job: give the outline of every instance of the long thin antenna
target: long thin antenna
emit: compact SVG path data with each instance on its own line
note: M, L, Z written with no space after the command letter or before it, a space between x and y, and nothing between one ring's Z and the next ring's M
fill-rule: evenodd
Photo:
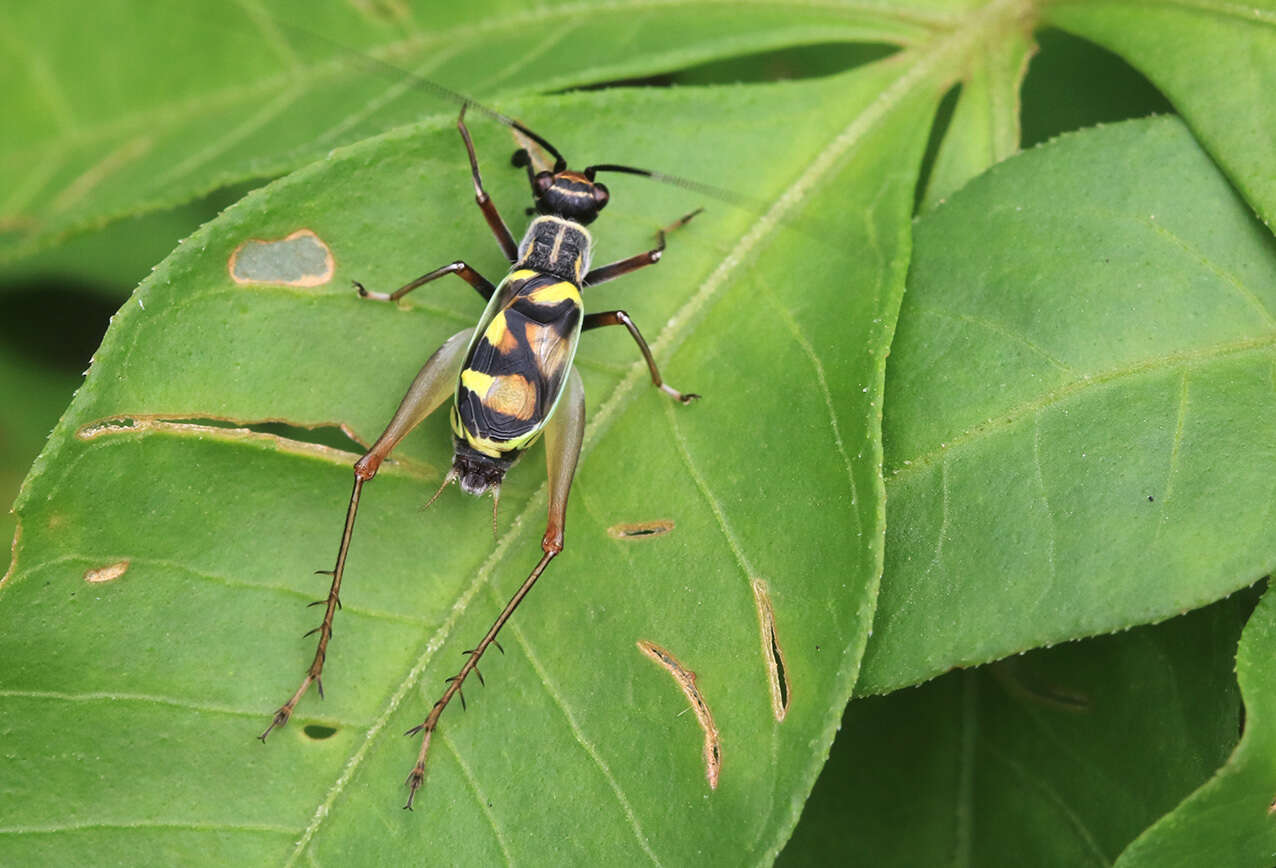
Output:
M565 166L566 161L558 150L546 139L516 119L465 94L399 65L380 59L330 37L279 18L256 6L244 6L245 11L301 39L329 47L370 72L393 81L405 81L420 90L482 114L525 135L552 154L559 164ZM593 171L615 171L642 176L666 185L677 187L755 212L765 211L766 205L761 201L735 191L661 172L611 164L600 164L592 167ZM209 18L222 28L233 29L223 21Z
M552 144L517 120L458 91L398 65L382 60L322 34L280 19L261 9L253 8L248 13L269 19L272 25L301 38L330 47L375 73L409 81L419 89L468 109L476 111L521 132L553 154L557 160L563 160L562 156Z

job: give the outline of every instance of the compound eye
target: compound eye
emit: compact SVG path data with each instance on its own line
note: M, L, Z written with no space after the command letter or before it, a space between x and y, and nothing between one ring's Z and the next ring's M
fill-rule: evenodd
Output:
M609 200L609 189L603 184L597 182L594 186L593 195L598 211L605 207Z

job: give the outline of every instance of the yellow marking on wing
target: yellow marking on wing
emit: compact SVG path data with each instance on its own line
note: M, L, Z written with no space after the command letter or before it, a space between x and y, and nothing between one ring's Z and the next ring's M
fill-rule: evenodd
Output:
M503 355L507 355L517 349L518 343L516 336L510 331L506 317L503 311L496 314L485 331L484 337L490 345Z
M483 400L493 383L495 378L487 374L466 367L461 374L461 385L477 395Z
M580 304L581 300L580 292L575 285L566 281L560 281L539 287L524 297L534 303L544 305L552 305L563 300L570 300Z

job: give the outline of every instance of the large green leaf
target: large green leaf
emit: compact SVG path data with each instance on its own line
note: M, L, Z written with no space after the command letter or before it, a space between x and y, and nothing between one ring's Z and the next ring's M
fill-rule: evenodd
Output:
M643 323L672 382L708 394L702 406L677 411L646 392L625 336L600 337L581 356L594 422L570 512L569 549L511 626L512 654L495 662L496 685L463 718L449 710L432 762L425 823L403 823L386 794L413 750L389 733L416 722L435 691L414 687L451 669L535 556L541 511L536 453L507 485L502 537L493 552L482 507L447 498L423 518L414 512L447 460L445 424L431 421L369 492L352 562L352 579L327 675L334 694L323 707L313 698L264 752L244 752L243 737L290 688L309 651L293 634L314 624L293 601L322 593L323 581L302 576L330 556L353 455L182 420L288 421L374 437L417 364L444 335L473 321L477 303L467 289L442 286L397 312L357 303L338 287L350 276L384 287L461 254L494 277L504 267L474 214L446 106L417 128L343 152L242 205L192 240L128 301L83 390L29 480L20 506L25 533L0 592L0 703L11 765L0 810L0 861L142 861L399 860L597 860L763 859L782 843L819 765L858 666L880 561L879 380L908 242L908 204L931 106L948 83L966 83L928 190L932 203L1013 150L1019 107L1013 97L1037 11L1032 3L929 3L890 6L599 3L415 13L396 19L400 6L269 7L270 12L487 98L651 72L774 46L840 38L890 41L910 50L847 79L800 88L502 102L573 156L641 163L758 195L757 215L716 207L679 234L661 269L598 291ZM21 255L81 226L190 197L221 182L282 172L421 112L398 78L375 80L342 50L248 9L263 38L172 20L173 9L120 3L55 18L8 9L5 57L16 60L8 115L25 131L3 153L5 256ZM1246 514L1240 555L1217 516L1153 550L1235 559L1162 588L1087 550L1092 585L1128 595L1110 618L1088 605L998 619L978 610L962 636L929 625L1002 600L936 596L894 562L865 691L918 680L952 665L1166 614L1220 595L1252 567L1267 513ZM1257 211L1266 215L1264 116L1228 94L1227 65L1197 77L1201 65L1274 45L1265 6L1250 21L1200 3L1229 21L1197 38L1154 3L1119 10L1071 3L1049 21L1105 42L1154 77ZM224 271L229 250L249 237L278 238L305 225L338 251L334 280L315 290L231 286ZM599 260L639 250L655 226L703 201L622 179L600 229ZM663 640L699 677L724 736L723 787L710 795L703 782L697 728L670 680L634 648L633 637ZM794 694L788 720L774 724L748 578L769 581ZM1031 509L979 526L983 497L970 511L967 566L1032 566L1040 548L1006 548L1037 523ZM934 554L924 495L902 514L894 485L891 552ZM479 124L480 147L496 197L513 217L526 190L499 166L510 142ZM1194 185L1173 204L1202 212L1215 233L1200 242L1211 264L1219 225L1253 238L1252 221L1215 221L1219 184ZM1105 546L1111 479L1091 474L1072 487L1095 539ZM982 256L1022 237L968 207L967 249ZM604 528L650 517L675 518L675 533L637 543L610 539ZM1271 458L1237 447L1238 433L1213 453L1222 473ZM982 402L923 390L934 406L912 405L942 421ZM919 324L893 360L925 376ZM1123 256L1156 260L1162 239L1126 234ZM1058 180L1038 162L1019 178L1022 192ZM114 582L85 584L86 570L129 561ZM909 638L892 586L927 627ZM1219 423L1271 414L1257 395ZM1105 417L1130 427L1141 406L1116 402ZM1270 237L1248 249L1260 272L1271 264ZM1122 42L1112 23L1151 34L1140 44ZM935 286L964 297L959 267ZM156 58L155 44L173 45L173 68ZM1100 345L1110 323L1088 313Z
M853 853L856 864L894 866L954 864L1110 866L1128 843L1215 770L1235 741L1239 718L1232 651L1251 600L1233 598L1165 624L1030 653L973 670L951 673L921 687L850 703L829 761L780 864L835 865ZM1220 850L1201 847L1188 865L1262 865L1222 858ZM1152 859L1148 865L1176 864Z
M1121 54L1164 92L1268 227L1276 216L1276 103L1270 98L1276 84L1276 4L1269 0L1239 4L1206 0L1192 3L1060 2L1043 6L1043 19Z
M1270 520L1276 489L1276 400L1271 381L1276 339L1276 244L1177 119L1163 117L1074 134L1005 162L918 223L915 254L891 361L884 426L889 503L886 577L859 693L879 692L926 679L955 665L985 662L1025 649L1165 618L1209 602L1261 577L1276 564Z
M245 3L168 0L81 0L55 17L34 3L7 3L0 78L7 82L6 124L23 135L5 136L0 149L0 259L22 256L68 233L129 212L181 203L227 183L274 176L319 158L331 149L420 118L425 111L455 113L456 105L413 84L413 73L478 98L557 89L654 73L777 46L836 40L914 43L946 20L943 11L914 8L865 10L851 5L792 8L786 3L756 4L744 16L729 4L704 0L668 5L630 2L464 3L320 3L298 0ZM559 135L575 124L544 123L550 135Z
M465 158L451 120L401 131L343 151L252 196L192 237L142 285L114 321L87 380L23 491L15 569L0 592L6 742L22 759L7 777L0 842L13 861L72 859L87 851L204 856L213 837L234 860L384 861L423 846L461 862L585 860L593 853L680 863L705 850L730 863L776 852L794 823L849 695L867 635L880 567L883 512L876 428L884 357L902 283L917 162L939 88L929 63L889 61L822 83L745 89L575 95L519 107L527 119L552 110L578 118L564 152L667 167L722 185L745 163L768 210L761 215L715 206L675 236L660 267L588 293L593 308L624 306L648 331L667 378L706 397L692 408L675 407L649 386L625 334L591 333L579 357L593 417L569 512L568 548L506 631L506 656L484 662L489 689L469 688L470 712L447 711L416 814L398 810L415 745L398 734L422 718L436 690L538 556L543 510L538 449L510 476L495 548L486 505L448 494L423 516L418 510L449 460L446 418L431 418L366 494L325 679L329 699L307 696L294 722L261 747L251 740L305 668L315 614L300 603L322 593L327 579L310 575L334 549L354 455L190 420L285 420L295 426L342 425L363 443L377 435L420 362L449 334L473 321L481 305L466 286L442 284L417 293L402 309L357 299L348 280L384 287L461 255L493 277L505 266L473 205ZM337 273L322 286L236 285L227 259L244 241L281 238L306 227L333 250ZM621 177L597 233L600 263L649 245L654 227L700 203L694 194ZM637 640L658 642L694 671L722 736L721 785L708 788L701 731L674 679L638 651ZM495 198L513 217L527 182L501 164L512 143L501 127L474 125ZM793 704L777 721L753 580L768 583ZM672 519L674 532L652 539L614 540L609 526ZM98 584L89 571L128 562L124 575ZM841 224L825 218L837 208L860 215ZM628 120L661 117L658 131Z

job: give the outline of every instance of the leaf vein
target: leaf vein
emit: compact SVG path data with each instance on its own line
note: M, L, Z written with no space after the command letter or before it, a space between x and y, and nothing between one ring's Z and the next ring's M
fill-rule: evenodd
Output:
M272 99L251 115L200 149L194 152L155 179L157 185L170 185L219 156L263 127L294 103L304 93L305 87L296 84L282 90Z
M640 847L654 865L662 864L652 848L633 807L610 768L595 745L588 739L564 697L553 683L518 622L512 620L507 626L523 649L527 659L537 673L541 685L563 714L575 739L597 766L615 795ZM495 588L489 585L493 598L502 606L505 602Z
M440 738L453 756L469 786L481 811L491 827L493 835L501 851L507 865L514 865L514 860L505 837L492 811L475 775L454 744L444 733L440 733Z
M764 282L765 292L775 311L788 329L794 341L807 357L815 373L817 383L827 411L836 448L842 459L851 493L851 505L855 508L858 504L858 493L853 466L845 445L822 361L811 343L801 331L790 310L779 302L769 284ZM857 534L863 529L858 508L849 511L855 520L855 530Z
M1276 325L1276 320L1271 311L1253 290L1248 287L1241 279L1215 262L1196 246L1155 220L1146 218L1134 218L1137 222L1151 229L1185 253L1189 254L1202 266L1211 272L1231 288L1260 313L1268 326Z
M1048 580L1040 589L1039 600L1048 596L1058 575L1055 555L1056 551L1057 523L1050 501L1045 479L1040 447L1041 433L1041 411L1033 416L1033 461L1036 478L1040 488L1040 494L1048 523L1046 558L1049 569Z
M254 831L274 833L291 836L298 832L298 828L270 824L248 823L223 823L178 821L146 820L133 822L91 821L43 826L24 826L0 827L0 835L50 834L99 829L166 829L200 831Z
M1013 340L1039 356L1059 370L1075 376L1079 374L1076 370L1041 347L1021 333L986 318L969 314L953 312L934 307L916 304L909 309L947 320L966 323L983 328L994 333Z
M259 718L262 714L261 708L246 709L160 695L113 692L109 691L80 693L72 693L57 691L10 689L0 689L0 698L48 700L58 702L127 702L158 705L192 711L233 716ZM349 728L357 728L362 724L324 714L321 719Z
M1174 369L1180 365L1191 367L1246 353L1269 353L1276 344L1276 333L1262 337L1153 357L1119 368L1084 376L1079 379L1011 408L992 420L944 440L939 446L910 459L900 461L886 471L891 478L903 478L928 468L948 450L984 439L996 432L1013 426L1023 419L1045 409L1062 403L1092 388L1147 374L1155 374Z
M1055 790L1038 778L1033 777L1018 763L990 743L985 743L982 748L991 757L1007 768L1027 786L1042 796L1061 813L1077 837L1088 849L1098 865L1107 867L1112 864L1082 820L1067 804Z

